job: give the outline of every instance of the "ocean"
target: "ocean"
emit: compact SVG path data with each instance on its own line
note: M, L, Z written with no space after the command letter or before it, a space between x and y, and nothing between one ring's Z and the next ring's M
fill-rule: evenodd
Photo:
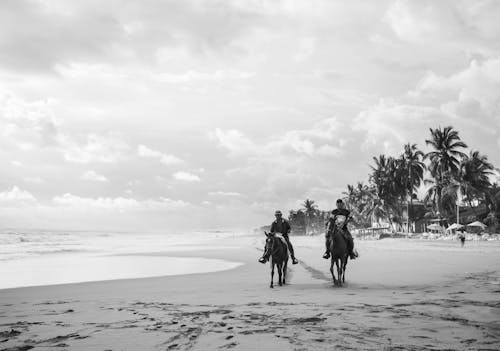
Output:
M241 263L196 257L196 252L210 245L212 247L223 247L227 239L244 233L223 232L219 231L163 234L159 233L140 233L118 232L34 230L2 229L0 233L0 289L31 286L73 283L93 281L149 277L218 271L237 267ZM193 251L192 257L171 257L160 255L149 255L149 253L168 252L173 251Z

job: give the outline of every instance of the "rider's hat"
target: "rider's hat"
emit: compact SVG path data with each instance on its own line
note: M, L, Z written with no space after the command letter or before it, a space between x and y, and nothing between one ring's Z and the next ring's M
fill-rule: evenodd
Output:
M337 199L336 203L343 203L343 200L341 199Z
M282 212L280 210L276 210L275 213L275 215L282 215Z

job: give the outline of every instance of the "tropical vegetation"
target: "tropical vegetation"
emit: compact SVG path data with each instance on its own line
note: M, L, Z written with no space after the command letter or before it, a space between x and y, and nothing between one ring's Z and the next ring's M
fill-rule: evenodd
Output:
M467 144L461 139L458 131L450 126L429 129L430 135L424 142L429 151L425 154L416 143L406 143L397 157L383 154L373 157L367 182L348 184L343 196L352 215L354 225L359 228L366 228L384 222L397 231L411 231L412 225L416 221L432 219L450 224L456 222L457 203L461 212L473 213L460 221L471 221L478 220L488 225L494 231L500 230L500 187L494 178L497 170L485 155L476 150L471 150L467 153ZM305 199L302 209L290 212L290 219L303 223L304 233L313 233L321 230L328 213L319 210L313 200ZM414 206L414 201L418 201L419 206Z

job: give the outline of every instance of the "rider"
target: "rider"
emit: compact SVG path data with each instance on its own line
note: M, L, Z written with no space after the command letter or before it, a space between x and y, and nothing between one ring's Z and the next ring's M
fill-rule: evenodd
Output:
M345 208L345 205L342 199L337 199L336 204L337 208L332 211L328 222L327 223L327 227L325 235L325 242L326 250L323 256L326 259L330 258L330 239L331 241L330 233L331 231L329 230L330 226L335 225L335 222L338 217L341 216L345 217L344 222L342 228L342 233L347 242L347 246L350 258L355 259L358 255L354 251L354 245L352 236L348 229L347 224L349 220L350 211Z
M293 265L298 263L298 261L294 255L294 250L289 238L289 234L291 230L291 226L287 220L282 218L282 214L280 210L276 210L275 215L276 219L271 225L270 233L281 233L287 244L292 260ZM264 263L269 260L269 255L264 254L259 260L260 263Z

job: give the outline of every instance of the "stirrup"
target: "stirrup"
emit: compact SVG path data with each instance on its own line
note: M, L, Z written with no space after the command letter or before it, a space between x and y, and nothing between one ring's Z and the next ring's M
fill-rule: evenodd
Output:
M266 257L262 257L257 261L263 264L267 262L267 258Z
M323 256L321 256L325 259L329 259L330 257L330 253L329 252L325 252Z
M292 257L292 264L298 264L298 260L294 257L293 259Z

